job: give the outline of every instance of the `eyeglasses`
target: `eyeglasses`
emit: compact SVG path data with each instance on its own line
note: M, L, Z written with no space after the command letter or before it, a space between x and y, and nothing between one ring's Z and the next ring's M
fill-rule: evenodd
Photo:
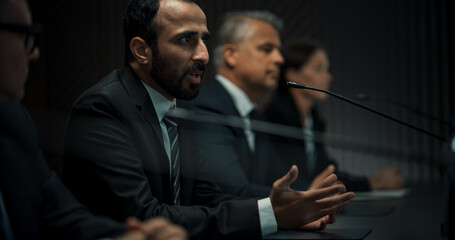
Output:
M32 53L37 46L38 46L39 40L40 35L42 30L42 26L41 24L37 24L29 25L16 23L0 21L0 29L6 30L18 33L26 34L25 43L24 42L24 47L27 53Z

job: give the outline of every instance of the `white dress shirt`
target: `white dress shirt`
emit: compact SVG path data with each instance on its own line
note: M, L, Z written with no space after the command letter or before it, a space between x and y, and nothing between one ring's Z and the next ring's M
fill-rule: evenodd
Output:
M170 101L165 97L154 89L149 86L142 81L141 81L145 87L151 99L155 109L160 125L162 133L164 146L169 160L171 159L170 141L168 133L167 128L164 122L162 121L164 117L169 110L175 110L176 106L176 101L175 97L174 100ZM169 163L169 169L172 169L171 162L170 160Z
M245 123L245 127L244 132L250 149L253 153L255 150L255 133L251 129L251 121L248 115L257 107L249 98L245 92L244 92L234 84L226 78L219 74L215 76L219 82L227 91L231 97L238 112L243 119Z
M313 173L315 171L316 167L316 161L317 157L315 153L315 144L314 139L313 120L312 115L310 112L306 117L304 127L302 131L303 131L303 137L305 141L305 145L306 155L307 163L306 161L308 171L309 173Z

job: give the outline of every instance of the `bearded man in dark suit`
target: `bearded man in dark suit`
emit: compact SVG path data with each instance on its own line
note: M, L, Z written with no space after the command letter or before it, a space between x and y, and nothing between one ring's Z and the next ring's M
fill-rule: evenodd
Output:
M128 5L124 20L124 29L126 48L126 64L123 68L116 70L81 95L75 103L70 114L64 154L65 162L63 174L64 180L79 200L95 212L119 219L132 215L145 219L155 216L163 216L185 227L192 238L259 238L280 228L322 228L330 219L327 215L336 212L353 197L353 193L345 193L345 187L336 184L336 175L330 176L316 189L306 192L296 192L288 188L297 175L296 167L278 181L268 198L239 200L231 195L224 194L205 174L206 170L201 167L202 157L194 141L192 122L174 119L167 116L167 111L174 111L176 107L192 108L186 101L196 96L205 67L209 59L206 43L209 37L205 14L197 4L188 0L134 0Z

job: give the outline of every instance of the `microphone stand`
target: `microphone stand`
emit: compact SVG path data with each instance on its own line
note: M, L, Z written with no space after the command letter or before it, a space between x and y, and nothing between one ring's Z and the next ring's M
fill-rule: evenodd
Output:
M323 92L330 95L355 105L369 111L377 114L391 120L396 122L413 129L417 131L421 132L438 139L442 141L447 142L446 138L425 130L412 125L393 117L374 109L350 99L335 93L325 90L317 88L310 87L294 82L287 82L287 86L289 87L301 89L307 89L316 91Z

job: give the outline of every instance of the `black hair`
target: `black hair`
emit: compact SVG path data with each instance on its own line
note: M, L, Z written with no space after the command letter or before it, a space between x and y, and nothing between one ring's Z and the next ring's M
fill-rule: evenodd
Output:
M128 5L123 19L123 27L125 42L125 61L129 60L133 57L129 45L131 40L135 37L139 37L143 39L153 50L157 50L157 43L158 27L155 18L159 9L160 5L160 0L131 0ZM193 2L197 4L197 0L185 0L183 1Z
M159 0L133 0L128 4L123 20L123 27L125 42L125 61L132 59L132 54L129 45L131 40L135 37L139 37L143 39L147 44L153 48L156 48L157 36L157 24L154 20L159 8L160 2Z

